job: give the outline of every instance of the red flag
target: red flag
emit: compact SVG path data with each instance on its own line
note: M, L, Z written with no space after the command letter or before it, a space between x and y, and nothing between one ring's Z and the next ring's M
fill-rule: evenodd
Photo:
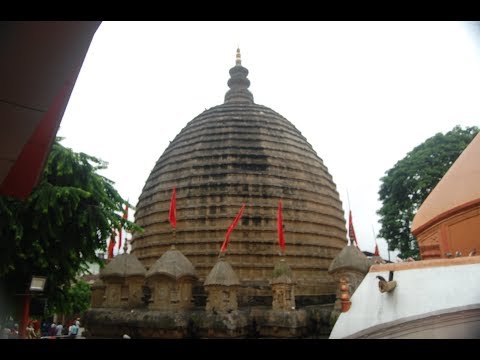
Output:
M122 244L122 227L120 224L119 231L119 238L118 249L120 249ZM125 210L123 215L123 219L128 219L128 204L126 204Z
M277 219L277 223L278 237L279 245L282 251L284 252L285 250L285 243L283 229L282 207L282 202L280 198L279 202Z
M169 221L171 225L175 230L176 226L176 187L174 187L173 190L171 198L171 201L169 213Z
M110 259L114 257L114 252L115 241L116 243L115 238L116 234L114 230L112 233L110 237L110 242L108 248L108 259Z
M379 251L377 242L375 242L375 250L374 254L375 256L379 256Z
M349 234L350 240L354 242L356 247L358 248L358 244L355 233L352 220L352 213L350 209L349 216Z
M220 250L221 252L225 252L228 244L228 240L230 235L233 231L241 216L245 206L245 204L243 204L237 216L230 226L229 227L227 231L225 239L222 245Z

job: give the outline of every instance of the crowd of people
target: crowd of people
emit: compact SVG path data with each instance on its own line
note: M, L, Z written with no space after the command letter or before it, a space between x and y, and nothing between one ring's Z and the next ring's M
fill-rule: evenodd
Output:
M13 324L14 323L9 323L5 325L7 326L0 326L0 339L15 339L19 338L19 327L17 323Z
M43 335L45 336L52 337L61 336L67 336L71 338L75 338L78 334L80 329L80 318L77 318L76 320L72 322L70 326L68 326L68 330L63 325L60 321L58 324L54 322L51 323L49 329L48 327L47 334Z
M60 322L56 323L52 321L51 323L45 321L40 327L40 321L38 320L28 321L25 331L25 339L50 338L75 338L79 334L80 326L80 318L78 318L71 322L68 328ZM0 323L0 339L16 339L20 338L20 332L18 323L14 323L10 321L3 326Z

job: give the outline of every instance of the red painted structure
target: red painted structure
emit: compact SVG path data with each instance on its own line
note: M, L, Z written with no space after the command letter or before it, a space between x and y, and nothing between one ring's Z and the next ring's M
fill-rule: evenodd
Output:
M101 22L97 21L74 21L68 22L52 21L10 22L0 23L0 47L1 51L0 62L0 116L2 123L0 134L0 195L14 196L23 199L28 197L39 178L58 129L76 80L93 37Z
M39 180L80 70L93 37L101 22L97 21L72 21L68 22L56 21L7 21L0 23L0 80L0 116L2 120L0 134L0 195L12 196L22 199L27 198ZM29 316L31 294L24 294L21 323L19 331L20 338L25 338L25 331Z

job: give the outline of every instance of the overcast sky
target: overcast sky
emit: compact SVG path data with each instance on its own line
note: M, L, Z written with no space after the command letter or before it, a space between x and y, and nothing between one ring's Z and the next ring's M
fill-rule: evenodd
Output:
M121 195L136 204L145 182L158 159L171 141L187 123L206 109L223 103L230 68L235 65L235 49L240 46L243 64L248 70L255 103L267 106L283 115L299 129L326 165L335 182L347 216L349 208L347 197L348 191L357 239L362 250L374 251L373 227L376 234L379 230L377 211L381 206L378 197L380 178L414 147L438 132L446 132L458 124L464 126L480 125L480 53L475 36L468 24L455 22L118 22L102 22L93 39L57 135L65 137L64 145L108 161L110 167L102 173L114 182ZM387 257L386 243L379 239L380 255Z

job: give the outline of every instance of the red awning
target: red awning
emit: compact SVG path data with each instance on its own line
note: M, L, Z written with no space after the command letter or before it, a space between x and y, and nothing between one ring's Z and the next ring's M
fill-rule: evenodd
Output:
M0 194L24 198L28 197L39 178L62 118L82 64L94 35L101 22L93 21L55 22L53 21L35 22L1 22L0 27L0 117L1 121L0 140Z

